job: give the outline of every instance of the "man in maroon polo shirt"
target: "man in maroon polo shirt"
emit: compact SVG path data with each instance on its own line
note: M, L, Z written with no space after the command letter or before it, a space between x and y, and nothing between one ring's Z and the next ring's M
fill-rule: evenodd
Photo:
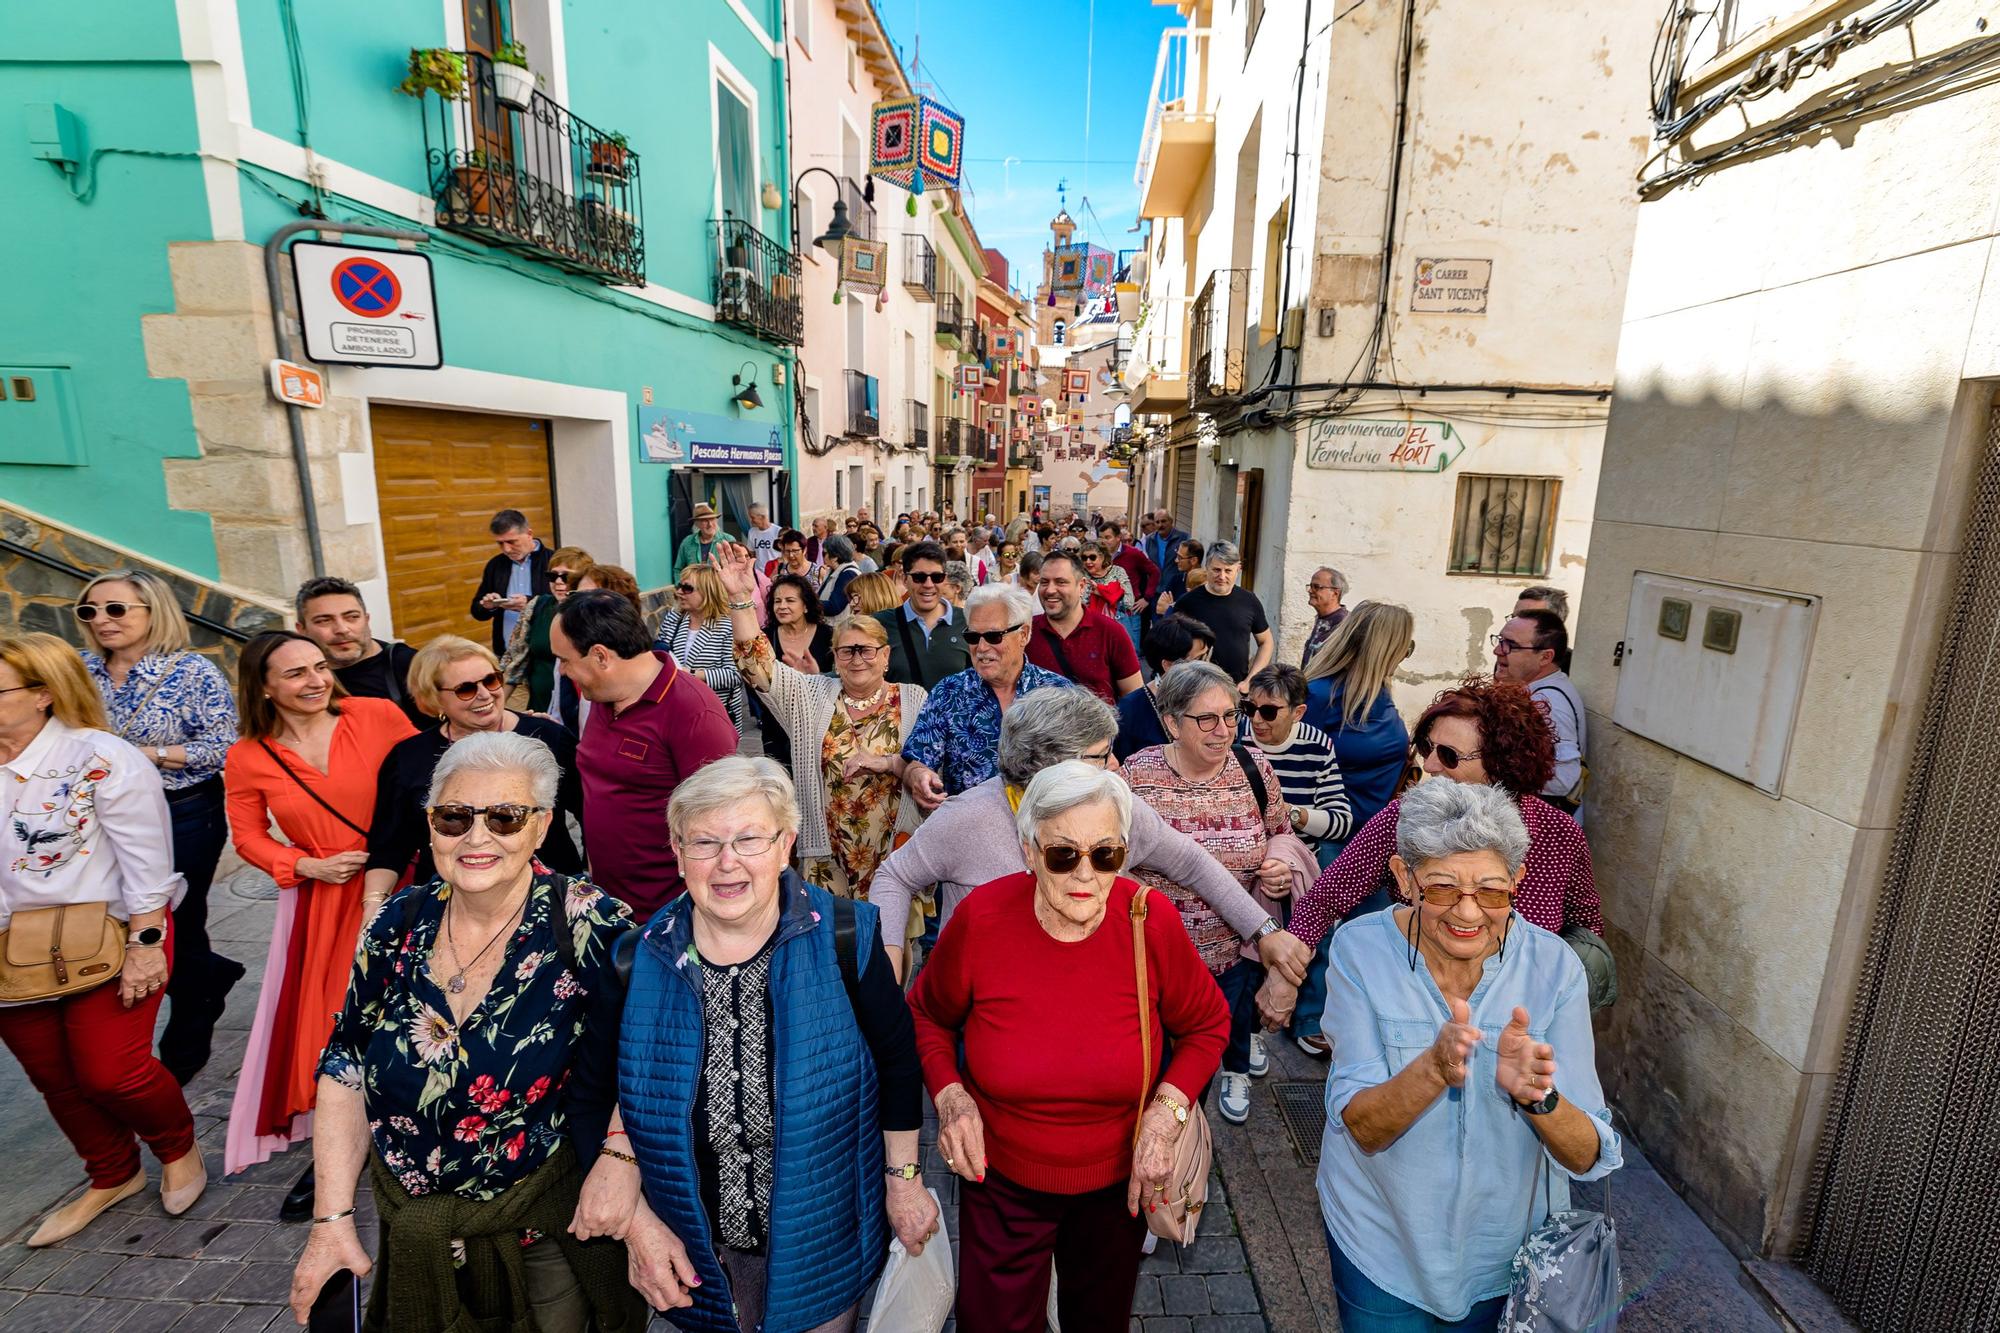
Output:
M1140 662L1129 635L1117 621L1088 605L1089 576L1070 553L1059 551L1048 554L1041 567L1037 591L1045 613L1035 617L1026 657L1036 665L1081 685L1115 707L1119 698L1141 687Z
M652 651L652 638L633 604L620 594L597 590L573 593L563 602L550 629L550 646L565 675L592 705L575 753L583 788L583 822L592 883L628 904L641 922L683 891L684 883L668 837L666 806L678 783L711 760L736 752L739 737L721 700L697 674L681 669L669 653Z

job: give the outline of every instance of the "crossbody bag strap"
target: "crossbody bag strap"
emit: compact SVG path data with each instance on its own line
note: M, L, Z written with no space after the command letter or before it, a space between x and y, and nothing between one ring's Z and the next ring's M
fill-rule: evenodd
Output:
M180 664L190 654L177 652L168 662L163 674L141 698L125 722L117 730L116 734L121 740L125 737L128 729L143 713L146 706L164 685L177 671Z
M283 772L307 795L317 804L358 835L365 839L369 836L367 830L359 826L317 793L290 767L267 741L260 738L258 743Z
M908 616L899 609L896 616L901 640L905 653L906 662L916 684L927 689L928 682L923 663L916 648Z
M1267 815L1269 796L1268 789L1247 748L1239 743L1232 746L1232 750L1248 781L1254 796L1261 817Z
M1145 1113L1152 1094L1152 1076L1150 1011L1145 934L1147 888L1142 884L1134 894L1130 907L1142 1058L1139 1118L1135 1123L1132 1142L1136 1145Z
M1064 649L1062 636L1056 632L1051 623L1048 627L1048 641L1062 673L1067 678L1075 682L1077 677Z

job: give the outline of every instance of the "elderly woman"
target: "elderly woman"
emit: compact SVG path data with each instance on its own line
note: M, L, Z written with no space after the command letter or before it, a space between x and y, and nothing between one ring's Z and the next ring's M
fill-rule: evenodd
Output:
M183 886L170 861L169 811L155 764L108 729L100 699L76 651L53 635L33 633L0 639L0 775L8 790L9 816L0 829L0 926L13 964L0 991L0 1040L12 1052L87 1167L89 1188L44 1219L26 1244L50 1246L79 1232L105 1209L144 1190L148 1181L137 1143L142 1139L162 1163L161 1203L170 1216L185 1213L202 1192L207 1178L190 1111L176 1080L152 1054L152 1036L174 957L168 914ZM33 965L34 942L59 939L77 953L77 979L96 973L95 981L54 995L59 969ZM114 930L124 938L123 967L93 961L76 947Z
M712 1329L852 1330L861 1297L885 1261L890 1230L914 1253L937 1231L938 1211L917 1170L923 1087L909 1011L879 943L873 908L810 885L787 868L800 818L791 781L770 760L731 756L712 761L676 787L666 815L687 888L643 928L619 1051L619 1101L643 1177L644 1197L625 1235L634 1248L633 1282L655 1307L693 1306L684 1326ZM672 1244L655 1247L656 1226Z
M1187 661L1172 668L1164 678L1156 701L1172 740L1137 752L1125 764L1125 777L1136 795L1173 827L1190 836L1246 889L1279 900L1303 890L1317 867L1311 853L1291 830L1291 816L1278 777L1262 753L1237 741L1241 716L1236 683L1224 670L1207 661ZM1181 912L1191 937L1231 1005L1232 1026L1216 1101L1221 1116L1235 1124L1245 1123L1249 1112L1249 1078L1269 1073L1269 1061L1258 1026L1257 992L1264 979L1261 966L1242 952L1244 936L1190 888L1152 870L1140 869L1137 878L1161 891ZM1289 1017L1292 989L1286 985L1282 1012Z
M617 940L631 928L623 905L583 881L539 869L533 855L552 822L560 771L546 745L518 732L487 731L451 745L435 765L425 803L437 878L398 894L364 931L345 999L318 1065L313 1221L292 1280L291 1305L302 1324L321 1286L340 1268L366 1275L372 1265L355 1232L356 1188L365 1163L380 1216L379 1271L370 1293L368 1327L402 1333L489 1326L641 1333L647 1316L626 1282L627 1256L616 1240L580 1240L592 1230L582 1196L627 1197L637 1178L611 1106L614 1049L624 1000L612 961Z
M846 612L850 585L864 572L855 563L855 546L850 538L836 534L826 538L821 546L820 560L824 570L818 592L825 614L836 617Z
M722 700L740 734L747 722L747 703L742 681L734 661L734 645L728 602L737 601L755 602L754 573L749 595L738 599L726 596L713 563L703 562L683 569L676 587L676 604L663 615L653 648L671 652L679 663L701 677Z
M368 827L368 858L364 873L363 910L369 917L403 883L427 884L436 874L425 815L436 765L454 743L479 734L516 733L544 743L555 758L561 775L546 839L535 851L547 869L581 875L585 866L563 816L582 816L582 788L575 761L576 737L558 722L504 708L502 698L507 689L499 664L485 645L450 634L435 638L418 651L409 668L408 694L422 712L440 721L397 744L384 759L377 781L374 813Z
M1127 627L1128 634L1133 633L1133 626L1128 623L1136 611L1136 595L1126 571L1112 563L1103 545L1096 542L1082 544L1080 554L1091 584L1092 598L1089 604Z
M590 555L580 547L566 546L552 552L547 570L548 592L531 598L527 611L518 617L500 668L511 693L531 712L550 713L557 679L556 661L549 643L549 629L561 601L566 598L593 564Z
M1173 1154L1192 1102L1215 1071L1229 1023L1224 1000L1172 911L1119 871L1127 861L1135 802L1125 784L1101 767L1072 759L1038 773L1020 797L1015 842L1030 871L1007 875L977 888L946 927L912 994L925 1077L938 1108L938 1152L959 1177L960 1279L957 1321L964 1333L1034 1333L1044 1327L1051 1257L1056 1271L1058 1312L1064 1329L1123 1329L1129 1316L1145 1230L1138 1208L1164 1192ZM1135 925L1144 935L1146 994L1136 995ZM1141 1003L1150 1033L1152 1066L1141 1063Z
M1568 1204L1568 1181L1600 1179L1622 1163L1595 1069L1586 976L1571 949L1514 910L1531 838L1514 798L1493 786L1427 781L1402 798L1391 865L1403 905L1361 918L1334 938L1326 1013L1334 1060L1324 1091L1327 1115L1317 1182L1342 1330L1492 1330L1498 1325L1520 1237Z
M792 770L802 808L801 867L806 879L843 897L864 897L895 833L915 830L919 819L913 800L901 788L902 750L927 693L913 684L889 685L884 679L890 656L886 629L874 618L854 613L842 619L834 634L835 677L805 673L775 659L771 645L754 624L754 613L746 607L753 563L746 548L724 543L715 555L731 609L740 673L792 737Z
M172 1010L159 1040L160 1060L183 1086L207 1064L214 1030L231 987L244 975L243 965L211 950L206 928L208 891L228 836L222 775L223 762L236 737L236 711L224 676L211 661L191 651L189 625L169 584L151 571L129 568L101 575L84 586L73 612L98 650L83 656L116 735L137 747L160 772L171 818L173 866L187 887L175 910L175 964L168 990Z

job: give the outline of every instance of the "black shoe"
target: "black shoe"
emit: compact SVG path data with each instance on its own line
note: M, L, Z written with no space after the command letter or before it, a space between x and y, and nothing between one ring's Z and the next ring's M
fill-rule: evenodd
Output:
M214 1028L225 1010L227 994L247 972L242 963L213 954L208 986L198 994L172 997L169 1018L160 1040L159 1059L183 1088L198 1075L210 1058Z
M287 1223L306 1221L310 1218L316 1187L314 1168L309 1165L287 1195L280 1208L279 1221Z

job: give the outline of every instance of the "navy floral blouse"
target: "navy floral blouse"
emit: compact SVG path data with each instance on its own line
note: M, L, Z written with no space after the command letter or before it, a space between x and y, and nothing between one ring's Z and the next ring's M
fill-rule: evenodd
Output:
M411 1196L450 1192L472 1200L489 1200L542 1165L563 1140L570 1117L603 1121L613 1092L622 994L611 971L613 944L632 925L627 907L585 881L538 868L529 904L488 993L460 1027L454 1021L441 984L427 966L451 889L439 880L398 893L375 917L363 936L349 990L317 1072L362 1093L374 1148ZM570 930L578 971L567 968L554 931ZM586 1111L577 1104L584 1098L604 1103Z

